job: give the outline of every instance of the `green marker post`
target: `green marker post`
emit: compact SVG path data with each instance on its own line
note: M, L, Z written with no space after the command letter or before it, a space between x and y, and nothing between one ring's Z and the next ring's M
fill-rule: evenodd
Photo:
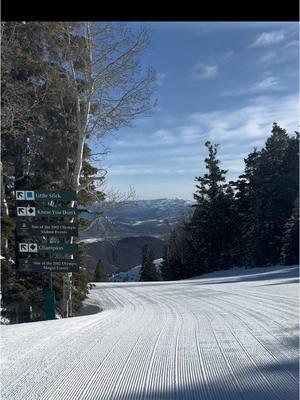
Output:
M54 320L55 318L55 292L53 291L52 278L52 274L51 270L48 274L49 285L49 289L48 291L44 293L44 294L45 316L46 320ZM47 238L47 242L49 243L49 238ZM48 218L48 222L50 221Z
M55 318L55 292L51 290L50 292L50 290L44 293L45 316L46 320L54 320Z

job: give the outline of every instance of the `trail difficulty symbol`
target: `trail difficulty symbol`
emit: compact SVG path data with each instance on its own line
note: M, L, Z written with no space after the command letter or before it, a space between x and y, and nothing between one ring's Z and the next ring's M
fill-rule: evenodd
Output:
M34 216L36 215L36 211L35 207L27 207L27 216Z
M36 243L31 243L30 245L29 243L28 249L29 247L29 252L36 253L38 251L38 247Z
M16 193L16 200L34 200L35 198L35 192L33 191L21 191L17 190Z
M35 243L19 243L19 250L20 252L24 252L37 253L38 251L38 245Z
M68 202L76 200L76 192L74 191L54 191L42 190L32 191L34 190L27 191L23 191L19 190L21 191L16 191L16 200L28 200L37 201L35 202L50 200L62 202Z
M34 200L34 191L26 191L26 200Z

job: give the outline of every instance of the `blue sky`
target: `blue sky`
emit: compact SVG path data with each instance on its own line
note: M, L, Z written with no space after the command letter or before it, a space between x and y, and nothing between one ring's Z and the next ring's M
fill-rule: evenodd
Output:
M105 137L104 144L110 151L102 165L108 169L106 188L124 192L133 187L139 199L174 198L192 199L195 188L195 177L203 174L205 170L203 161L206 155L204 143L208 140L219 144L219 156L222 168L228 169L227 179L235 179L243 170L243 160L255 145L260 149L269 135L273 121L277 122L291 134L298 129L299 119L299 27L298 23L196 22L148 22L152 45L143 56L142 64L154 66L158 78L155 93L158 103L153 116L137 120L132 128L120 129L116 134Z

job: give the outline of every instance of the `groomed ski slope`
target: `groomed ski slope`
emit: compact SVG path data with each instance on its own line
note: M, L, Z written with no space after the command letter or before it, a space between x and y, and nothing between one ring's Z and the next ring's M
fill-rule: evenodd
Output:
M89 304L100 304L104 311L92 315L61 320L2 326L1 400L58 400L80 399L97 400L104 399L133 400L137 399L204 400L298 400L298 267L283 267L251 270L238 269L208 275L200 279L172 282L146 283L99 283L90 293Z

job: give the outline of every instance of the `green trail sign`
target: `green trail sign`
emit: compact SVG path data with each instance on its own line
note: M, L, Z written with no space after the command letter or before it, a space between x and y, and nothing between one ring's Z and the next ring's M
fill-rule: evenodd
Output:
M61 208L57 207L49 208L25 207L17 207L17 216L26 217L41 217L55 218L68 217L75 217L77 214L77 209L75 208Z
M16 190L16 200L23 201L33 201L37 202L42 201L55 201L66 202L75 201L76 199L76 192L74 191L58 191L36 190Z
M79 261L72 259L65 259L51 258L53 259L45 258L21 258L17 261L19 261L19 270L23 272L79 272Z
M17 235L22 237L33 236L54 236L67 237L78 236L78 225L71 223L43 223L37 222L37 223L18 220L16 225Z
M70 254L78 254L79 252L79 248L78 244L53 243L34 243L30 242L32 243L19 243L19 252L22 253L37 253L42 255L43 254L51 253Z

